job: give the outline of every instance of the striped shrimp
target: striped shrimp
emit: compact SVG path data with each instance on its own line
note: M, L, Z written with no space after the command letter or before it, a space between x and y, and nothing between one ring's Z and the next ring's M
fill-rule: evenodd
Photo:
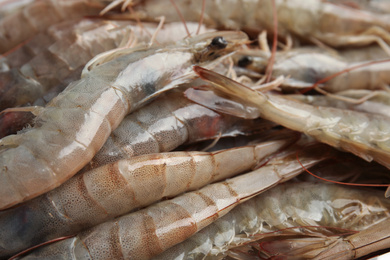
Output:
M0 241L0 257L9 256L34 245L62 236L71 235L129 212L137 208L144 207L165 197L173 197L184 192L198 189L209 183L220 181L251 169L258 163L289 144L296 140L287 139L266 142L251 146L233 148L216 152L174 152L143 155L123 160L97 168L74 177L56 189L19 206L3 212L0 216L0 232L4 234Z
M390 208L390 202L381 196L380 191L320 183L296 183L292 182L279 185L238 206L226 215L202 230L187 240L171 248L154 259L220 259L225 255L229 254L229 249L255 241L256 245L263 240L273 238L278 242L283 241L284 236L297 236L312 235L327 237L339 229L358 231L370 229L378 223L390 220L389 212ZM319 227L310 233L305 230L304 226ZM282 244L275 243L274 248L283 249ZM290 246L289 251L293 252L294 247ZM329 226L331 229L320 228ZM302 227L296 229L292 227Z
M296 147L276 156L264 166L252 172L218 183L209 185L197 191L187 193L173 199L160 202L142 210L111 220L80 233L76 237L52 244L28 255L26 259L42 258L83 259L149 259L174 245L183 241L195 233L227 213L238 204L270 188L299 174L303 169L294 156ZM310 154L306 153L302 157L304 165L311 166L325 158L312 150Z
M295 35L308 41L319 41L333 47L352 46L362 46L377 43L390 55L390 22L389 15L379 14L336 5L319 0L306 0L304 5L298 0L274 0L276 8L278 25L278 34L284 37L290 34ZM224 5L218 0L207 0L203 20L205 24L218 28L247 29L257 31L266 30L270 32L274 31L272 0L234 0L224 1ZM144 0L134 8L138 13L138 17L147 19L164 15L168 21L179 21L179 16L174 8L166 8L166 2L155 0ZM202 11L202 1L175 0L175 3L187 21L199 21Z
M78 18L89 15L98 15L99 13L110 1L98 0L41 0L37 1L33 1L20 9L20 10L5 17L0 20L0 54L5 52L13 48L17 45L39 33L44 31L51 25L67 20Z
M318 81L349 68L363 65L368 62L348 62L343 60L342 56L339 58L323 52L298 49L292 51L277 53L273 67L273 76L276 77L284 75L290 75L290 78L286 79L282 84L283 89L292 89L310 87ZM349 89L380 89L390 84L390 61L381 59L384 61L351 70L346 73L341 74L319 85L325 90L331 92L337 92ZM268 64L269 56L261 51L251 51L247 56L245 52L236 57L238 66L244 67L262 74L264 74Z
M328 107L316 107L298 102L279 95L263 94L257 92L217 73L198 67L194 67L195 71L204 79L213 83L217 90L224 92L224 97L217 95L220 93L196 89L190 89L186 91L187 97L196 102L211 107L216 110L223 111L247 118L256 118L260 116L265 119L269 120L293 130L305 133L321 142L328 144L332 146L352 153L368 161L374 160L390 169L390 136L388 135L390 127L390 121L388 117L380 115L368 114L359 112ZM233 100L226 101L226 92ZM225 103L229 104L228 110L224 107Z
M170 151L183 144L187 144L209 139L215 138L219 135L224 136L234 136L240 134L248 134L265 129L270 128L275 125L269 121L253 120L245 120L235 117L218 113L212 110L197 104L185 98L181 90L177 91L173 90L167 93L164 93L151 103L125 117L119 126L110 136L104 145L95 156L83 170L95 168L105 164L112 163L118 160L130 158L136 155L164 152Z
M110 134L119 124L126 115L138 108L155 96L195 77L191 67L194 63L210 66L217 62L218 58L232 52L247 41L247 36L241 32L215 32L200 35L181 41L174 45L151 48L138 48L122 50L120 55L94 68L78 81L72 83L59 95L55 98L44 108L37 110L38 115L33 127L20 134L8 136L0 140L1 149L0 154L0 209L4 209L42 194L58 186L72 176L91 160L104 143Z

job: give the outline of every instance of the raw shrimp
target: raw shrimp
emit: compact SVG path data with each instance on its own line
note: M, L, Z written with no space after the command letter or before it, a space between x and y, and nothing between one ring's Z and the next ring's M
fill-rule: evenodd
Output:
M64 79L73 81L79 79L80 74L76 72L95 56L103 52L111 50L120 47L126 39L126 37L131 37L136 44L145 44L151 40L151 36L146 32L156 30L157 25L153 24L143 24L143 28L131 21L113 21L94 19L84 19L70 27L65 25L64 31L57 41L47 48L42 47L41 52L28 62L19 68L15 68L5 72L0 72L0 78L5 78L9 79L0 82L0 111L9 107L20 106L26 104L35 105L34 103L37 99L46 95L54 89L56 95L66 87L63 83ZM187 36L181 24L171 24L163 27L157 35L155 40L161 44L173 43ZM192 28L198 25L191 23ZM170 35L169 38L164 35Z
M0 20L0 54L7 51L38 33L43 31L53 24L66 20L78 18L89 15L98 15L99 13L110 1L98 0L42 0L38 1L34 1L21 8L22 9L5 17Z
M274 158L266 165L252 172L236 177L224 182L209 185L197 191L187 193L178 197L155 204L144 209L101 224L79 234L73 238L50 245L30 254L26 259L40 258L45 257L69 259L148 259L160 253L170 247L186 239L228 212L238 204L270 188L299 174L303 170L295 158L295 147ZM311 166L325 158L322 154L318 155L315 151L311 151L311 155L307 153L302 157L305 165Z
M196 64L203 64L211 67L219 58L232 52L249 39L243 32L217 32L204 34L178 42L174 45L152 48L140 48L121 50L119 54L115 53L116 57L94 68L78 81L72 83L43 109L39 109L34 128L28 129L23 133L6 137L0 140L2 147L0 151L0 209L4 209L42 194L58 186L71 177L79 170L88 163L102 146L110 134L119 124L125 115L133 111L155 96L195 77L191 65Z
M217 73L196 66L194 68L198 75L214 84L218 92L222 91L223 96L219 95L220 93L198 89L190 89L186 91L187 97L194 101L222 112L229 113L247 118L256 118L260 116L265 119L269 120L293 130L301 132L313 137L317 140L335 147L352 153L368 161L374 160L390 169L390 138L389 134L390 128L390 120L386 116L363 113L359 112L328 107L316 107L298 102L279 95L263 94L257 92ZM225 99L227 94L234 101Z
M359 259L380 250L389 249L390 238L388 234L389 232L389 227L390 221L387 217L387 219L369 228L351 235L315 236L305 236L297 238L289 238L260 243L260 255L265 254L265 257L261 255L261 258L254 257L254 259L273 259L274 256L283 257L283 259L307 259L328 260Z
M335 93L341 98L346 97L358 101L363 98L371 96L366 101L353 103L345 100L341 100L334 97L314 95L315 96L303 95L291 95L287 96L314 106L331 107L335 107L341 109L346 109L358 111L367 113L378 114L388 117L390 116L389 112L390 110L390 93L387 91L382 91L360 90L351 90Z
M3 212L0 216L0 233L4 234L0 240L0 257L10 256L24 249L57 237L76 234L86 229L129 212L137 208L144 207L165 197L173 197L186 191L196 190L210 183L220 181L251 169L261 161L267 160L269 156L296 140L284 140L266 142L253 146L239 147L211 153L205 152L178 152L151 154L138 156L130 159L118 161L76 176L56 189L15 208Z
M188 143L192 143L221 136L234 136L240 134L248 134L265 129L270 128L275 125L269 121L251 120L245 120L235 117L218 113L191 101L185 98L181 89L177 91L173 90L163 94L151 103L125 117L119 126L110 136L104 145L95 156L83 170L95 168L108 163L112 163L118 160L130 158L137 155L170 151L183 144Z
M300 0L274 0L277 12L278 34L285 37L289 34L293 34L308 41L318 40L333 47L350 46L360 46L367 45L377 42L390 56L390 33L390 16L339 6L319 0L306 0L304 6ZM274 29L272 6L272 0L229 0L222 3L218 0L207 0L203 20L205 24L218 28L226 28L253 31L266 30L271 33ZM168 21L179 21L179 16L174 8L166 8L166 1L144 0L134 8L140 18L150 19L164 15ZM182 14L188 21L199 21L202 8L202 1L175 0L175 3Z
M326 237L332 234L332 229L321 229L321 226L331 227L335 231L342 229L358 231L372 228L376 224L383 221L389 220L390 201L382 197L380 191L320 183L296 183L292 182L279 185L238 206L226 215L208 226L187 240L171 248L154 259L209 259L215 257L220 259L227 254L227 250L251 242L274 237L278 240L283 240L283 236L300 236L307 235L304 226L320 227L312 231L311 235L321 235ZM294 227L301 227L303 228L291 229Z
M300 49L291 51L278 53L273 66L273 77L283 76L291 76L283 81L282 85L283 89L287 88L292 89L310 87L318 81L349 68L365 64L365 62L350 63L326 53L315 51L311 51L307 49ZM346 73L341 74L319 85L328 92L336 92L351 89L379 89L390 84L390 60L381 60L384 62L379 62L351 70ZM259 73L264 74L268 63L268 55L261 51L251 51L248 56L244 53L237 57L237 66L246 67Z

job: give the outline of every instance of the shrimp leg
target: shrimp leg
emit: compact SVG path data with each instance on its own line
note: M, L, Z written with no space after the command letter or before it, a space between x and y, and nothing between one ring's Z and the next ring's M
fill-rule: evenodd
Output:
M72 238L42 248L28 255L25 259L32 259L46 257L56 257L60 255L64 258L69 259L148 259L181 242L227 213L237 205L262 192L301 173L303 169L296 159L295 147L274 158L266 165L254 171L223 182L209 185L197 191L187 193L176 198L158 203L144 209L101 224L83 232ZM318 149L306 152L302 159L304 165L309 167L324 159L324 155L318 155Z
M162 48L140 48L124 50L117 57L94 68L78 81L71 83L66 89L39 112L34 127L21 134L8 136L0 140L0 209L4 209L42 194L58 186L71 177L91 160L107 139L109 135L119 124L126 115L145 104L150 99L195 77L191 67L194 64L212 65L219 58L232 52L239 46L247 41L247 36L241 32L216 32L196 36Z

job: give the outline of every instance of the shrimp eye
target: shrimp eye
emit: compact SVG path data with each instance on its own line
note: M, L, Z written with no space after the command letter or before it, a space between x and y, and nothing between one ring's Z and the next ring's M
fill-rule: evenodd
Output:
M242 56L244 57L240 58L237 64L240 67L245 67L251 64L252 63L252 59L251 58L247 56Z
M228 44L228 43L223 37L219 36L218 36L214 38L213 38L211 43L210 46L215 47L219 49L221 49L225 48Z

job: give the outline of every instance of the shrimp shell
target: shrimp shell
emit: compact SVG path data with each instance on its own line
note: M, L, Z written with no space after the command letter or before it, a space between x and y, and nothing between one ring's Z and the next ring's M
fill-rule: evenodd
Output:
M42 194L58 186L72 176L91 160L107 139L109 135L119 124L125 115L138 108L151 98L165 91L189 80L195 76L190 67L194 64L212 65L217 58L232 52L240 45L247 41L247 36L241 32L217 32L201 35L164 48L134 49L129 49L130 54L125 54L96 67L81 79L71 84L59 95L48 104L44 109L40 110L34 127L21 134L6 137L0 140L2 147L0 151L0 209L4 209Z
M227 213L237 205L281 182L288 180L302 172L302 168L295 158L295 150L290 151L271 160L269 164L249 173L236 177L224 182L209 185L197 191L188 193L167 201L160 202L144 209L101 224L83 232L72 238L42 248L28 255L25 259L31 259L45 257L61 257L67 259L149 259L174 245L183 241L195 233ZM307 166L313 165L324 158L317 155L312 151L311 155L304 157L303 164Z

